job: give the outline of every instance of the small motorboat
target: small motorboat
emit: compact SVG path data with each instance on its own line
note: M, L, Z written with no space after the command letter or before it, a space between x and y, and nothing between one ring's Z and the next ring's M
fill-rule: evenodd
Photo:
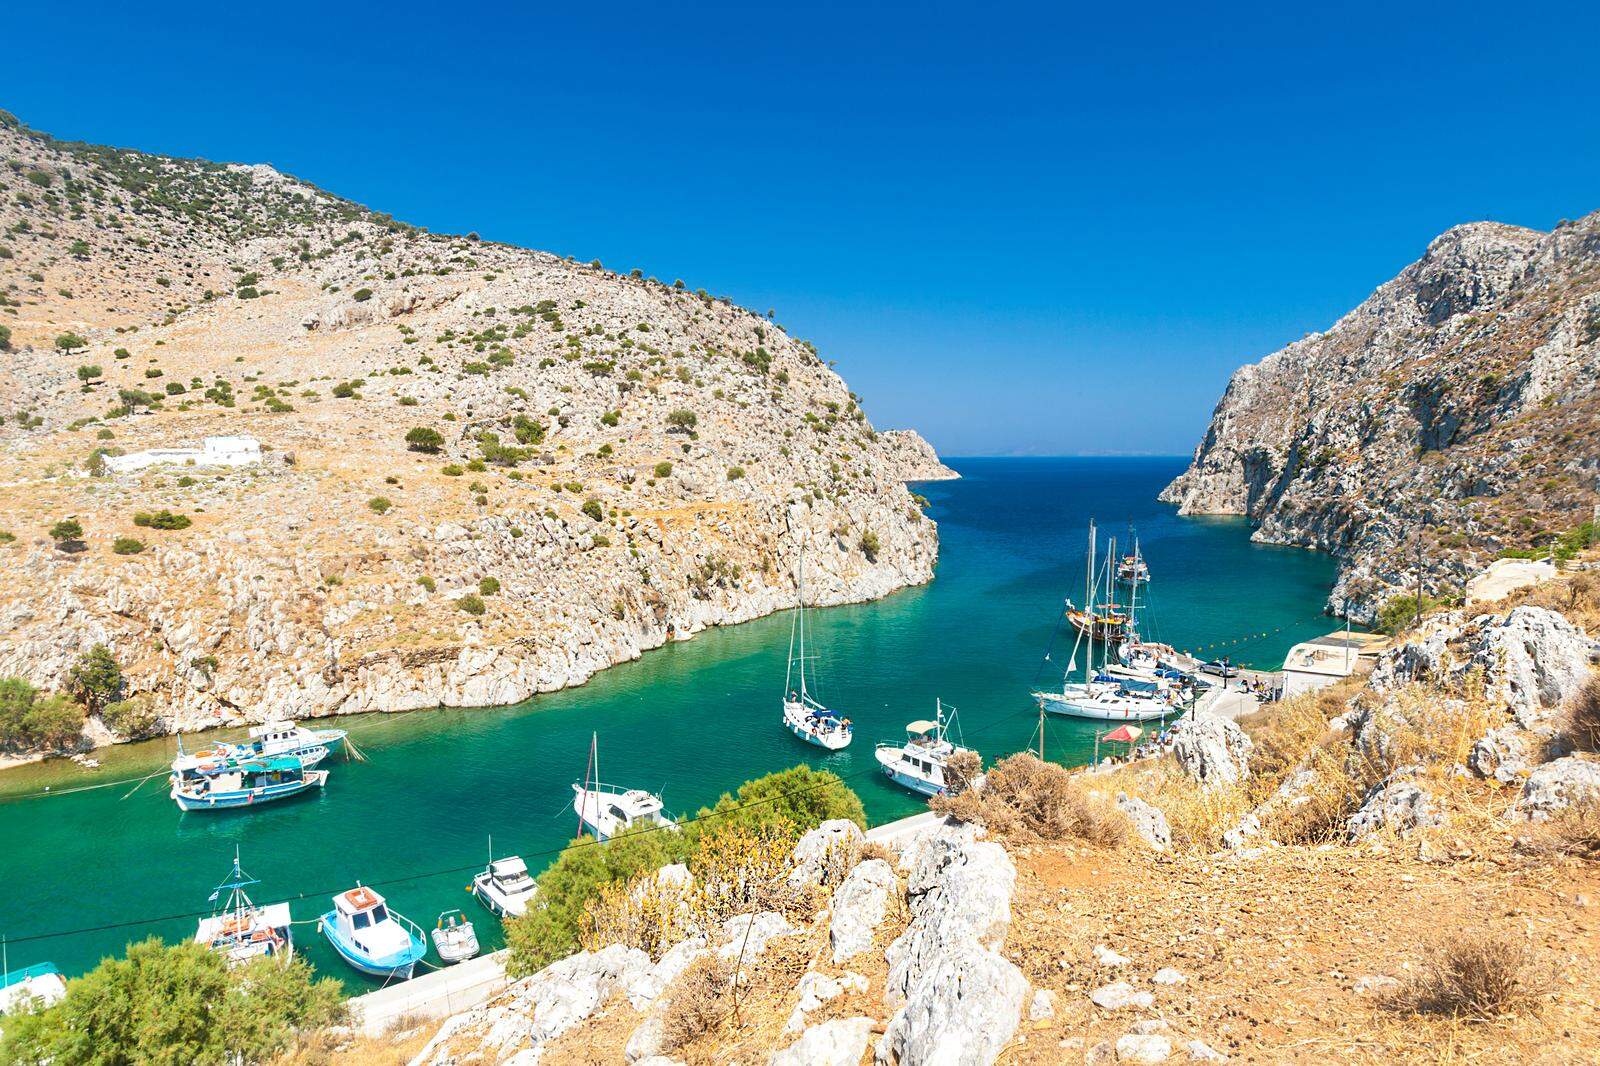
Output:
M783 703L783 724L796 738L834 752L847 747L853 738L852 722L813 697L808 690L803 569L803 553L802 549L797 578L798 607L792 622L785 690L788 694ZM798 687L793 683L798 674Z
M257 907L244 890L247 886L260 883L242 872L237 848L230 876L210 895L210 901L217 904L224 890L228 892L227 898L212 915L199 921L194 940L222 956L230 967L244 964L265 956L288 962L293 956L292 921L288 902Z
M573 783L574 805L579 823L579 833L592 832L599 841L606 841L628 830L643 827L653 827L677 831L677 823L663 813L663 802L660 796L641 789L626 789L602 784L599 779L597 748L597 737L592 736L589 766L583 782Z
M180 735L178 754L171 766L175 773L215 766L219 764L265 758L296 757L305 769L312 769L347 739L347 731L335 729L310 730L289 721L273 721L250 729L248 743L220 742L210 747L191 753L184 752Z
M390 911L383 897L371 889L358 883L356 887L333 897L334 908L319 918L319 929L342 958L351 966L361 972L385 979L410 979L418 962L427 954L427 944L419 927L404 916Z
M881 743L876 746L874 754L885 774L893 782L918 794L930 797L943 794L950 784L946 774L946 765L954 754L973 750L951 742L946 735L947 728L941 700L936 700L936 717L933 721L921 720L910 722L906 728L908 740L902 744Z
M289 755L274 758L234 761L228 760L175 772L171 776L171 796L180 809L190 811L244 808L291 797L324 786L328 776L327 770L306 770L298 758Z
M479 944L473 925L459 909L441 912L431 935L436 952L445 964L455 964L474 957L479 951Z
M530 874L523 859L515 855L497 860L491 859L485 870L474 877L471 890L483 905L498 917L523 917L537 892L537 883Z

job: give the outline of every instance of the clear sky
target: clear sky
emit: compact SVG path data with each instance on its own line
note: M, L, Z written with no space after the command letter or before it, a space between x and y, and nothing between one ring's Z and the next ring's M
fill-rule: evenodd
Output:
M1231 370L1335 319L1421 253L1430 238L1459 221L1494 219L1543 229L1600 208L1600 4L1582 4L880 4L713 5L392 3L304 5L275 4L19 4L5 14L0 106L59 136L219 160L265 162L416 225L524 244L689 283L765 312L833 357L879 427L916 426L947 454L1185 452L1193 447Z

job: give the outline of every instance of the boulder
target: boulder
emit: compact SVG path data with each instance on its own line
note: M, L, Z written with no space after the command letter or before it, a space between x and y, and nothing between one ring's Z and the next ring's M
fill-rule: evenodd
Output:
M804 1029L806 1016L812 1011L849 990L863 993L868 987L867 979L860 975L847 971L837 978L814 971L806 971L796 987L797 1003L785 1027L785 1032L799 1032Z
M1567 756L1541 766L1530 774L1512 811L1513 816L1529 820L1543 820L1573 805L1600 801L1600 764L1574 756Z
M838 964L871 948L875 931L884 919L889 894L896 886L896 877L893 868L884 860L873 859L858 863L834 893L829 931L834 964Z
M1171 847L1171 832L1169 824L1163 811L1135 797L1130 797L1125 793L1117 793L1117 806L1129 819L1137 835L1154 850L1161 852L1169 851Z
M1479 776L1508 784L1518 782L1528 770L1526 745L1518 729L1510 725L1490 730L1474 744L1468 759L1469 768Z
M1213 714L1203 713L1191 718L1182 719L1172 727L1174 755L1183 770L1206 787L1237 783L1249 777L1248 758L1253 745L1247 735L1232 721Z
M794 868L789 876L790 884L796 886L825 884L837 879L843 870L848 870L854 862L865 842L864 832L853 822L846 819L831 819L803 835L796 845L793 854Z
M1443 819L1436 809L1429 794L1415 782L1400 780L1386 783L1372 790L1361 808L1347 819L1346 829L1348 838L1352 841L1359 840L1380 829L1387 828L1404 834L1418 828L1442 824Z
M797 930L778 912L763 912L755 914L743 914L734 916L724 923L722 934L723 943L716 950L720 957L730 960L742 960L743 965L759 958L770 941L778 937L793 935Z
M798 1041L787 1048L771 1054L767 1066L857 1066L867 1049L875 1022L870 1017L854 1017L820 1023L807 1029Z

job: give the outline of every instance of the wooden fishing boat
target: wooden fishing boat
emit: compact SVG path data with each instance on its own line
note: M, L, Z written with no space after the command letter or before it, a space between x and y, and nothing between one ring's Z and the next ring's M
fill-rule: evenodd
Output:
M427 953L427 944L419 927L404 916L390 911L384 898L373 890L358 883L356 887L333 897L333 909L323 914L319 921L319 929L345 962L359 971L380 978L410 979L417 964Z

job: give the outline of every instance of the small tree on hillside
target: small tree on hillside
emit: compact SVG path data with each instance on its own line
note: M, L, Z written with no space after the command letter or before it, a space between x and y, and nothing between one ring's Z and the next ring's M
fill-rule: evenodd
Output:
M104 644L97 644L80 656L69 671L68 686L73 695L92 713L98 714L106 705L116 700L122 689L123 679L120 668L110 650Z
M74 350L87 347L87 340L73 332L67 332L57 336L55 340L55 346L62 351L69 353Z
M667 417L667 424L672 431L691 432L697 424L698 420L697 415L692 411L685 409L677 409L669 413Z
M80 522L72 518L68 518L56 522L48 530L49 536L55 541L58 548L64 551L70 551L80 547L84 531Z

